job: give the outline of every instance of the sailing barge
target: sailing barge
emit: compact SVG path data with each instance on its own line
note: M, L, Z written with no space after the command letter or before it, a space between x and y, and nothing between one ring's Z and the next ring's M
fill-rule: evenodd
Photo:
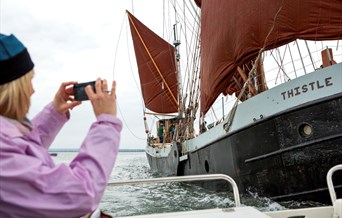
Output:
M325 179L325 175L332 166L342 163L342 63L336 63L332 48L322 48L319 61L313 61L307 41L338 40L342 39L342 2L337 0L266 0L262 1L218 0L203 1L195 0L196 4L200 9L198 26L201 32L194 34L196 40L192 45L195 49L187 60L192 63L190 81L194 81L185 92L180 80L179 41L175 34L174 45L169 44L149 29L130 13L128 13L145 106L150 112L144 113L163 117L156 123L160 131L158 137L153 136L146 123L147 142L146 153L152 171L165 175L188 175L222 173L233 177L241 191L254 190L261 196L266 196L276 200L298 199L305 200L312 200L324 203L329 202L329 195ZM236 96L236 100L228 114L208 125L205 121L205 116L221 93ZM283 75L283 83L271 88L266 82L264 58L268 51L273 56L277 52L279 56L276 66L279 70L276 76ZM342 173L335 175L334 182L337 195L342 195ZM291 42L297 46L301 62L294 62L290 47ZM292 71L284 70L286 50L290 54ZM301 53L304 49L309 51L310 66L305 65ZM215 189L221 188L219 183L202 184ZM194 123L198 114L199 134L195 131ZM306 47L302 48L298 45L299 40L304 40ZM341 47L337 46L337 56L342 54ZM303 73L297 76L299 66ZM194 91L200 87L200 95ZM177 113L171 118L164 117ZM284 54L279 53L283 48Z

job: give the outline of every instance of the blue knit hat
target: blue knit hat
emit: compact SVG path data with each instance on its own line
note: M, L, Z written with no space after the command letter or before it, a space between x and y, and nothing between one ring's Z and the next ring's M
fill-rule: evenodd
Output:
M10 82L19 78L29 72L33 69L34 65L27 50L23 44L12 34L8 36L6 35L0 34L0 85Z

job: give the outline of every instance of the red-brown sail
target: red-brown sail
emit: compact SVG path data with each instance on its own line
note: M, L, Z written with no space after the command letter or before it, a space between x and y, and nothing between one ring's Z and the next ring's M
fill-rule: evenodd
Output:
M130 25L131 33L133 41L136 57L140 79L142 93L145 105L145 107L154 112L161 113L171 113L178 112L178 103L177 99L178 95L177 88L177 79L175 57L175 48L170 44L157 35L143 24L136 18L132 14L127 11Z
M247 63L256 58L260 49L264 47L266 50L278 47L297 39L314 40L333 40L342 38L342 0L226 0L194 0L201 8L201 112L206 113L220 93L226 93L231 94L238 89L232 87L233 79L237 74L237 67ZM274 22L274 28L266 42L265 40L273 25ZM233 88L227 91L227 87Z

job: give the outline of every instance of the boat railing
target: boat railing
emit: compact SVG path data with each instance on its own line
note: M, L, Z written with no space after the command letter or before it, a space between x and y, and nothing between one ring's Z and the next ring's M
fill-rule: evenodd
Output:
M140 179L121 181L110 182L106 185L110 186L114 186L133 185L143 184L160 183L181 182L201 181L218 180L224 180L228 182L232 187L233 191L235 205L236 207L240 207L241 206L240 201L239 191L236 182L230 177L226 175L222 174L209 174L207 175L200 175L182 176L168 177L156 178Z
M332 177L333 173L339 170L342 170L342 164L338 164L340 165L337 165L333 167L328 171L327 176L327 183L329 191L330 197L332 201L332 204L334 204L334 202L335 202L337 198L336 197L336 193L334 189L334 186L332 181Z

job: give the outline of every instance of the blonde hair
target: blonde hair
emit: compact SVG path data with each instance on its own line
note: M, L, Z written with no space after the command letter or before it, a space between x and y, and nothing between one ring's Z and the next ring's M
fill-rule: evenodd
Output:
M20 121L25 117L29 109L30 105L30 98L32 93L31 86L31 80L33 76L34 72L32 69L31 71L27 73L23 76L13 81L0 85L0 115L13 119Z

